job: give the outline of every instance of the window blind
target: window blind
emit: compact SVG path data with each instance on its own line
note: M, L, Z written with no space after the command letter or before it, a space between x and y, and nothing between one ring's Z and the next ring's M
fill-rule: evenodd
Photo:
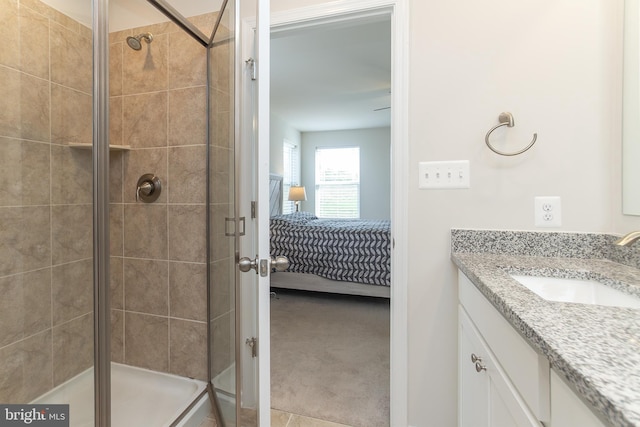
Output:
M317 147L315 161L316 171L315 201L316 211L316 216L326 218L360 218L359 180L360 168L360 162L359 147L343 147L337 148Z

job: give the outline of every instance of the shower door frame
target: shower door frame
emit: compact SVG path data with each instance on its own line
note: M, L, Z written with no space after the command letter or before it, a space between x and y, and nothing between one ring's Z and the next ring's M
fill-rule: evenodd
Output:
M109 199L109 41L108 18L108 0L92 0L93 50L93 146L92 154L93 172L93 233L94 345L94 425L98 427L111 427L111 378L110 365L111 361L110 340L111 336L110 329L110 282Z
M111 427L111 327L109 212L110 208L109 191L109 21L109 0L92 0L92 55L93 63L92 110L93 128L92 141L93 241L93 280L94 340L94 426L99 427ZM146 0L153 6L206 48L210 48L220 21L221 13L215 25L210 38L206 37L198 28L183 17L178 11L163 0ZM194 401L171 425L182 419L195 403ZM215 408L214 413L219 421L214 393L211 394L212 402ZM210 372L210 351L208 346L207 364ZM224 0L221 6L221 12L225 10L228 0ZM207 334L209 342L211 334L209 330ZM196 400L201 398L202 392Z

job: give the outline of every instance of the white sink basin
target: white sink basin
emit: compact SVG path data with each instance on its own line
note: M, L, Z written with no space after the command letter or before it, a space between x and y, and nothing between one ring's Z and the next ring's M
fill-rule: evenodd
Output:
M511 277L544 299L552 301L622 307L626 307L640 309L640 298L635 297L595 281L579 279L556 278L518 275L511 275Z

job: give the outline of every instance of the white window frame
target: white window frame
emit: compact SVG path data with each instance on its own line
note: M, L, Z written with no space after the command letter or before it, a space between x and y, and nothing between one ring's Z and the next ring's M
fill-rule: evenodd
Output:
M301 173L300 162L301 164L300 148L299 144L294 143L284 138L283 143L283 182L282 199L283 197L282 210L282 214L289 214L295 212L295 203L288 200L289 190L291 186L300 185Z

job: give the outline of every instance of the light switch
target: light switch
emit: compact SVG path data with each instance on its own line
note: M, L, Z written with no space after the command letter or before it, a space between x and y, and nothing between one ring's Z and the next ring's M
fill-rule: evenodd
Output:
M468 160L461 160L457 161L445 161L419 162L419 189L457 189L470 188L470 166Z

